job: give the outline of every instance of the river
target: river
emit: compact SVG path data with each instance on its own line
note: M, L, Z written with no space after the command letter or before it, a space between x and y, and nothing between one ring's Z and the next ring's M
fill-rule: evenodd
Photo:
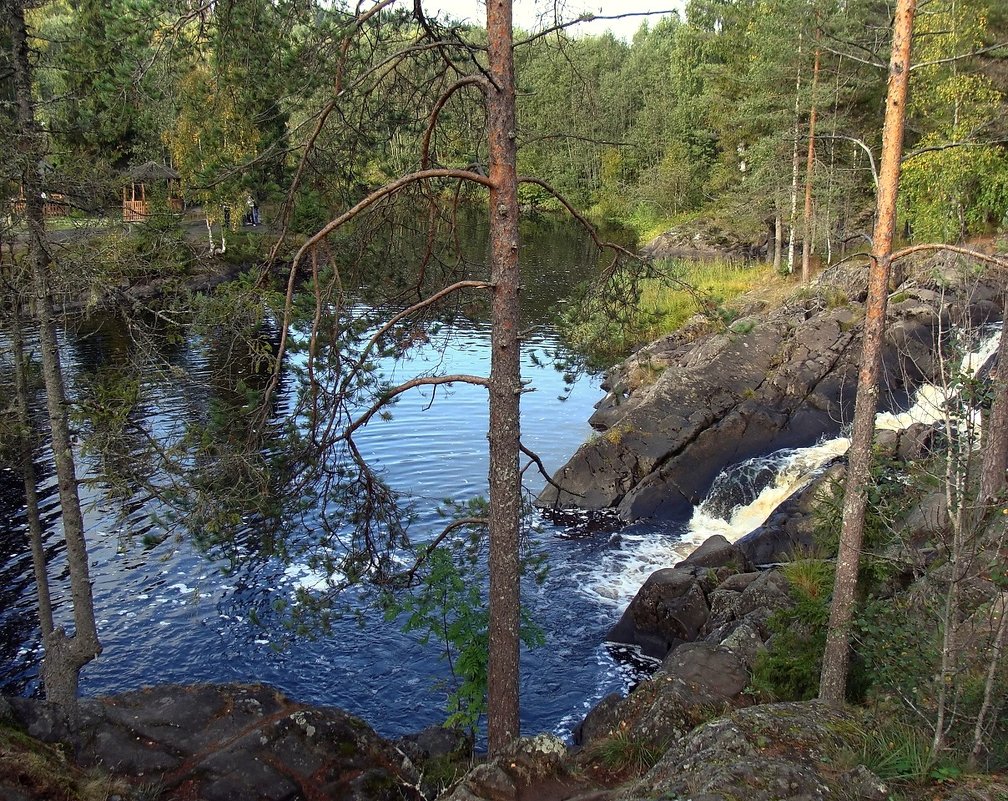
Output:
M162 682L266 682L303 701L342 707L363 717L385 736L400 735L443 720L449 669L438 645L404 633L371 610L335 621L331 630L316 636L296 636L273 625L278 610L295 604L299 588L317 591L327 578L295 551L291 561L266 556L240 542L228 555L215 548L197 547L183 534L166 530L158 502L139 487L123 496L122 487L100 480L111 466L96 452L78 453L98 629L105 651L81 673L81 692L86 695L108 694ZM524 602L546 634L547 646L523 653L523 729L565 735L595 701L637 679L635 660L618 657L602 640L635 590L639 550L647 566L680 531L639 529L616 536L611 532L564 529L534 515L528 522L532 547L547 557L549 572L541 585L526 581ZM547 224L523 230L525 323L523 375L533 389L522 396L523 443L538 453L550 471L556 470L591 432L586 422L601 393L599 376L584 372L571 377L553 365L567 356L551 322L572 287L594 267L593 252L582 233L569 226ZM463 502L486 493L486 406L484 389L458 384L448 390L412 392L401 399L389 420L372 420L358 440L366 458L381 467L388 484L411 498L415 512L411 537L431 537L445 522L437 511L447 497ZM0 677L0 692L37 694L41 654L20 470L9 464L0 471ZM228 349L213 339L188 335L151 354L159 368L141 372L132 419L157 438L207 416L215 378L227 367ZM60 334L70 396L92 388L144 356L123 319L111 315L68 325ZM424 372L488 374L490 329L483 319L459 316L399 362L387 358L379 367L391 377ZM69 624L69 592L51 454L41 445L35 456L56 613L59 621ZM533 495L543 483L532 468L524 474ZM41 422L42 392L33 399Z

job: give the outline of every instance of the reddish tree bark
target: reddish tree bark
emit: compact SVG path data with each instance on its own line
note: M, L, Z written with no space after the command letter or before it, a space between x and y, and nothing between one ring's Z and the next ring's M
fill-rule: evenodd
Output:
M838 705L844 701L849 664L849 644L863 535L875 415L877 410L882 350L902 151L913 25L917 0L898 0L895 15L882 146L882 159L877 198L877 217L873 238L863 338L863 352L859 377L843 504L843 516L827 639L823 660L819 698Z
M491 84L487 93L488 119L490 198L490 240L492 299L492 348L489 396L490 593L489 598L488 712L488 746L491 753L499 752L519 735L519 547L520 489L519 458L520 346L518 332L520 306L518 253L519 249L515 107L511 0L487 0L488 63Z

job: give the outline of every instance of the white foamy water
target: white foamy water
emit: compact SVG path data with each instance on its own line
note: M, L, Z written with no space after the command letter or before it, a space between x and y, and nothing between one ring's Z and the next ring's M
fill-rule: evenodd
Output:
M751 464L770 467L774 470L774 477L751 501L734 506L726 516L716 508L715 503L722 478L733 480L732 472L722 473L707 498L695 510L689 524L687 537L693 549L709 537L719 533L732 542L762 525L781 503L813 480L832 461L846 452L850 442L845 438L833 438L807 448L779 451L766 457L758 457L742 464L743 468Z
M959 394L960 382L952 381L946 386L927 384L921 386L916 393L913 406L901 413L883 412L876 415L875 428L898 431L902 431L917 423L932 425L944 419L950 404ZM967 378L975 377L978 371L994 356L998 349L1001 330L1000 326L995 330L984 336L975 349L964 356L960 369L963 376ZM979 414L973 414L973 422L979 426Z
M346 576L338 571L331 574L317 568L314 568L303 562L295 562L286 566L283 572L284 582L290 589L292 593L302 590L321 593L344 580Z

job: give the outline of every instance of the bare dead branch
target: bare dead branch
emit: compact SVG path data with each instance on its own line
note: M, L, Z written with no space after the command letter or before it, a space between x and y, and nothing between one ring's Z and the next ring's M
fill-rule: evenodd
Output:
M366 359L373 348L384 335L402 320L436 303L442 299L460 290L469 288L482 289L491 289L493 285L489 282L474 280L463 280L443 288L427 298L422 300L399 312L393 316L373 334L363 349L358 360L358 366L362 364Z
M978 147L1003 145L1008 143L1006 139L987 141L965 140L920 148L909 153L903 158L903 165L914 158L932 152L936 152L963 147Z
M455 531L461 528L489 527L489 520L485 518L469 517L458 519L449 524L431 541L423 544L423 550L406 575L404 581L405 586L411 586L416 573L427 561L436 548Z
M351 219L380 200L394 195L409 185L428 180L443 178L474 182L489 188L493 188L493 182L487 177L468 170L452 168L432 168L408 174L383 186L370 194L351 208L331 221L307 240L295 254L292 273L308 250Z
M677 13L676 9L665 9L623 13L611 15L598 15L587 12L576 18L566 21L561 21L541 31L535 33L524 39L516 41L513 46L517 47L528 44L552 34L577 25L598 21L605 21L616 20L634 17L644 17Z
M539 472L544 479L559 492L563 492L576 497L584 497L579 493L573 492L564 488L552 479L548 473L540 457L533 451L528 448L523 444L519 443L520 450L524 454L536 465Z
M556 198L582 226L590 236L597 247L609 250L635 260L641 260L638 255L619 245L601 239L592 223L579 212L575 208L561 193L546 182L538 178L527 176L519 176L518 183L530 184L539 186Z
M339 227L382 199L392 196L406 187L417 182L438 178L449 178L472 181L487 187L493 186L490 179L472 172L456 169L429 169L409 174L380 188L363 199L350 209L333 220L305 242L294 256L289 270L280 338L272 376L264 392L261 408L264 422L272 395L278 385L287 342L290 317L293 306L294 290L299 266L306 253Z
M832 134L822 136L823 139L848 141L853 143L863 150L867 155L869 160L873 181L877 192L879 179L877 167L874 155L872 149L862 140L856 137Z
M1008 42L995 43L995 44L964 53L940 59L925 62L921 62L911 65L910 72L920 69L960 61L1000 50L1008 48Z
M1008 260L970 248L953 245L937 243L929 243L906 247L892 254L891 261L896 262L916 253L942 251L951 252L981 261L1003 269L1008 269Z
M636 144L632 142L600 139L591 137L568 133L554 133L550 134L543 134L525 139L522 139L521 144L527 145L544 140L554 140L558 139L580 141L594 144L618 147L636 147Z

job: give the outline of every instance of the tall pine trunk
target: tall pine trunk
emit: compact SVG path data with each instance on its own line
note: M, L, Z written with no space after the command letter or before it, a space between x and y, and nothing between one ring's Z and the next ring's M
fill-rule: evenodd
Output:
M36 121L32 87L29 43L22 0L8 0L5 4L11 32L13 78L17 113L17 137L22 185L24 189L28 235L28 257L31 269L51 438L57 477L63 530L67 553L74 621L74 634L69 636L62 628L55 628L45 640L46 653L43 666L43 679L47 698L58 704L74 719L77 714L77 692L80 669L101 652L96 629L86 543L67 417L67 408L54 319L48 285L50 262L44 224L40 164L44 151L43 136Z
M833 594L820 685L820 698L834 705L844 701L849 664L850 636L864 528L875 414L877 410L889 275L896 216L896 203L899 184L914 14L917 0L897 0L889 74L877 203L877 213L869 273L862 355L843 503L843 515Z
M820 70L821 52L818 45L815 50L811 88L812 98L809 116L809 123L805 186L804 209L804 227L802 257L802 284L808 284L811 278L811 252L813 237L813 176L815 163L815 134L817 111L815 96Z
M519 524L520 520L519 425L520 380L518 226L519 217L516 165L516 133L511 0L487 0L488 63L491 84L488 91L489 177L493 183L490 193L490 242L492 295L489 447L490 465L489 482L490 504L488 704L488 745L491 753L498 752L519 736Z

